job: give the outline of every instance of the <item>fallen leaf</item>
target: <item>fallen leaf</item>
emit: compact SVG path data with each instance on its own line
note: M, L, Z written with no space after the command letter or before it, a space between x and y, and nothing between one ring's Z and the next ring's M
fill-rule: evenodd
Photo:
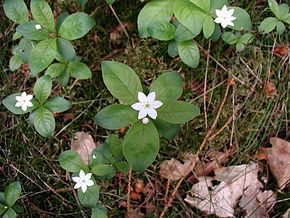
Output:
M125 218L144 218L144 214L141 212L139 208L135 209L131 209L128 211L127 212Z
M290 214L290 208L283 214L282 218L289 218Z
M143 192L144 184L144 182L142 180L138 179L137 181L136 179L135 186L135 191L136 193L140 193Z
M75 134L76 140L72 141L71 146L71 150L73 150L79 153L79 154L86 164L90 163L89 162L89 157L91 153L96 147L96 146L92 137L90 134L83 132L78 132L76 133Z
M268 163L270 167L271 171L275 178L277 182L280 189L283 190L290 180L290 142L287 141L280 138L275 137L271 137L273 138L270 138L270 142L273 146L268 156Z
M277 92L277 90L275 84L271 82L267 81L265 85L265 89L266 95L268 98L273 98L278 95Z
M260 189L264 187L258 179L258 172L260 169L258 164L253 163L236 166L232 166L220 168L215 171L215 177L198 177L199 182L193 186L191 192L193 196L189 195L184 200L193 206L198 208L202 211L208 215L210 214L214 214L219 217L234 217L234 210L238 204L239 201L246 191L247 192L251 193L255 192L259 193ZM214 185L216 181L219 185Z
M178 180L182 177L186 176L194 169L195 165L198 160L198 157L195 155L191 154L187 154L185 157L184 163L183 164L179 161L173 158L171 160L162 162L160 166L160 172L159 172L161 176L168 179L173 181Z
M275 47L274 51L273 53L278 56L281 57L282 57L290 53L290 51L289 46L285 45L286 46L279 46Z

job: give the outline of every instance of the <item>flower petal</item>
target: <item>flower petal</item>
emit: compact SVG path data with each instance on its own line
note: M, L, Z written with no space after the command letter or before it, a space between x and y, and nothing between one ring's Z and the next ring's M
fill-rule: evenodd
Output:
M223 16L223 12L220 10L216 9L215 12L217 16L218 17L222 17Z
M228 24L227 22L223 21L222 23L221 21L221 26L224 28L226 28Z
M139 103L136 103L130 106L133 108L133 109L138 111L142 109L143 109L143 103L137 102Z
M15 107L21 107L22 105L22 103L21 102L17 102L15 105Z
M91 180L88 180L86 183L87 186L93 186L94 184L95 183Z
M80 170L79 175L80 178L83 179L85 178L85 174L83 170Z
M234 26L234 23L230 21L229 20L227 24L230 26Z
M236 20L236 17L230 16L228 19L228 21L232 21Z
M144 103L147 101L147 98L145 94L141 92L138 92L138 98L139 102Z
M74 185L74 189L77 189L83 186L82 185L81 183L77 183Z
M233 15L234 13L234 9L231 9L227 11L228 15Z
M26 99L30 101L31 99L32 101L33 96L34 95L27 95Z
M84 183L81 187L82 192L85 193L87 189L87 185L85 184Z
M92 175L92 173L89 173L85 175L85 179L87 180L91 180L90 179Z
M217 23L222 23L224 19L220 18L222 17L219 17L215 18L214 22Z
M26 103L28 107L33 107L33 104L29 101L26 102Z
M21 97L25 99L27 95L26 92L22 92Z
M222 13L227 13L227 6L225 4L221 10Z
M79 183L81 181L80 177L72 177L72 180L77 183Z
M138 118L138 119L142 119L147 116L147 110L142 109L139 111Z
M152 102L151 106L155 109L156 109L162 106L164 104L160 101L156 100L157 101Z
M156 96L156 93L154 92L152 92L148 94L147 99L148 102L151 103L155 100Z
M16 101L22 101L22 97L21 96L17 96L15 97Z
M27 109L27 105L26 104L22 104L21 107L23 111L26 111Z
M157 113L155 109L150 108L150 109L147 110L148 116L152 118L152 119L156 119L157 117Z

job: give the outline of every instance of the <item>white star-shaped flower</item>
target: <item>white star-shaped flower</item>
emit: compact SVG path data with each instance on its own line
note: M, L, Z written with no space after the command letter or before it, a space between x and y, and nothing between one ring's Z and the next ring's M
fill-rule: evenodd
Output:
M22 92L21 96L16 96L15 98L17 102L16 101L15 107L22 107L20 108L24 111L26 111L28 107L33 107L33 103L32 105L31 101L33 97L33 95L27 95L26 92Z
M39 24L36 24L35 27L36 30L41 30L42 28L43 27Z
M161 101L155 100L156 96L156 93L154 92L149 93L147 97L143 92L138 92L138 98L139 102L136 103L131 106L133 109L139 111L138 118L138 119L142 119L146 117L147 115L153 119L155 119L157 118L157 114L156 109L157 109L163 105L163 104Z
M79 177L72 177L72 180L76 183L74 187L74 189L82 188L81 189L84 194L87 190L87 187L91 186L95 185L94 184L93 180L91 180L92 173L85 174L85 173L82 169L79 173Z
M234 23L231 21L233 21L237 18L231 15L235 14L234 13L234 9L232 9L228 10L226 5L225 4L221 10L217 10L217 9L215 10L217 17L214 21L214 22L219 23L220 23L223 28L226 28L228 26L234 26Z

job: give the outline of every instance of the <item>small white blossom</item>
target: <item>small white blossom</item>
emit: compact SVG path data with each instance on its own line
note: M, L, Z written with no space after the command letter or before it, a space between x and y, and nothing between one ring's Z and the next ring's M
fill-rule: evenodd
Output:
M149 123L149 119L146 117L142 119L143 124L145 124L145 125Z
M138 119L142 119L146 117L147 115L153 119L155 119L157 118L157 114L156 109L162 106L163 104L161 101L155 100L156 96L156 93L154 92L149 93L147 97L146 96L144 93L140 92L138 92L138 98L139 102L136 103L131 106L133 109L139 111L138 118Z
M35 27L36 30L41 30L42 28L43 27L39 24L36 24Z
M5 206L4 205L4 209L7 209L9 207Z
M15 105L15 107L22 107L20 108L24 111L26 111L28 107L33 107L33 103L32 105L31 101L33 97L33 95L27 95L26 92L22 92L21 96L16 96L15 98L17 102Z
M92 158L95 159L96 159L96 155L92 155Z
M228 26L234 26L234 23L231 21L233 21L237 18L231 15L235 14L234 13L234 9L232 9L228 10L226 5L225 4L221 10L217 10L217 9L215 10L217 17L214 21L214 22L219 23L220 23L223 28L226 28Z
M87 189L87 187L91 186L95 185L94 184L93 180L91 180L92 173L85 174L83 170L82 169L79 173L79 177L72 177L72 180L77 183L74 185L74 189L82 188L81 189L83 193L85 193Z

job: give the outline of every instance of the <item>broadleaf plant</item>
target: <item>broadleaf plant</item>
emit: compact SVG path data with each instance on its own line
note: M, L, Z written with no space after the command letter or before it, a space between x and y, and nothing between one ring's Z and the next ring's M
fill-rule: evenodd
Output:
M244 9L237 7L229 7L227 12L226 4L228 4L228 0L206 0L202 1L194 0L180 0L176 1L168 0L152 0L146 4L140 12L138 18L138 26L139 34L142 38L151 37L163 41L169 41L168 50L169 56L174 57L179 55L183 63L195 69L198 66L200 58L198 44L196 40L197 36L203 33L203 36L207 39L211 39L215 41L219 39L221 35L221 29L218 24L219 22L224 29L227 25L234 31L243 32L252 31L252 24L250 16ZM241 40L241 42L237 43L237 50L241 51L245 44L249 44L251 40ZM224 21L224 16L229 20L226 24Z
M111 61L104 61L102 64L102 73L104 82L107 88L111 93L115 97L119 100L120 104L116 104L110 105L104 108L96 115L95 120L98 125L104 128L115 130L129 126L129 129L126 134L122 146L122 151L127 161L131 164L133 169L137 171L144 171L155 159L159 150L159 140L160 134L166 138L171 139L178 134L181 125L191 120L200 113L198 107L188 102L178 101L182 93L183 87L180 75L176 72L168 72L164 73L152 83L151 89L147 97L143 92L142 84L138 77L132 68L119 62Z

